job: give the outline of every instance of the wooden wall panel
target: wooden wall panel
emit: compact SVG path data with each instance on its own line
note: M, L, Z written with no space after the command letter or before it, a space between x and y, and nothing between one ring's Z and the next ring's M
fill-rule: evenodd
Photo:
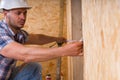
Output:
M62 19L64 18L60 16L61 11L60 6L60 0L28 0L30 6L31 4L32 8L32 9L29 10L28 13L27 21L25 25L25 31L26 29L29 33L34 34L45 34L51 36L56 36L56 37L60 35L58 34L62 34L62 36L66 37L66 26L64 21L62 25L61 23L61 19ZM42 66L42 74L43 80L45 80L45 77L47 73L50 73L52 78L52 80L56 80L56 69L57 61L56 59L52 59L54 60L50 60L45 62L40 62ZM62 58L61 71L63 75L63 77L65 80L69 80L67 78L67 65L64 64L67 64L67 58L65 57ZM59 33L60 31L59 27L61 24L63 27L63 33ZM51 44L44 45L41 47L48 47L54 44L55 43L51 43ZM52 47L57 47L57 45L56 45Z
M84 67L84 80L120 80L120 0L82 0L82 14L83 28L84 46Z
M82 36L82 26L81 24L82 20L81 16L82 18L81 5L81 0L67 0L67 26L68 34L67 32L68 36L68 39L76 40L80 40ZM69 57L68 60L68 80L83 80L83 57L79 57L79 56L77 57Z

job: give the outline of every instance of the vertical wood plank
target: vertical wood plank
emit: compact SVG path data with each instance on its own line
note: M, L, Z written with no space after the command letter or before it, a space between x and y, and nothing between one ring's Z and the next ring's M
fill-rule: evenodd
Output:
M120 43L120 0L82 0L82 13L83 27L84 45L84 66L84 80L120 80Z
M67 20L67 37L68 39L72 39L72 22L71 18L72 20L71 13L71 0L66 0L66 6ZM68 57L68 80L73 80L73 66L72 63L73 65L72 58L70 57Z
M82 23L81 14L81 0L67 0L67 21L68 33L67 31L68 35L68 39L79 40L81 39L82 35L82 30L81 21ZM69 57L68 60L68 80L83 80L83 57Z

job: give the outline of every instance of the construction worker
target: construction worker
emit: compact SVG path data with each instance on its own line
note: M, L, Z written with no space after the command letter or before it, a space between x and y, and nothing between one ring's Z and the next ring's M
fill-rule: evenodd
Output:
M27 10L31 8L27 3L26 0L1 0L0 5L0 12L2 12L4 16L4 19L0 21L0 80L42 80L41 73L41 66L36 62L45 61L59 57L68 56L75 56L84 55L82 54L83 48L83 43L81 42L76 42L63 45L65 46L54 48L44 48L32 46L24 46L24 43L29 43L29 41L31 38L26 31L22 30L23 27L25 23L27 14ZM64 38L47 36L43 35L40 35L38 39L39 39L41 44L43 44L56 41L56 42L60 43L66 42L66 39ZM15 66L17 59L26 63L24 66L16 67Z

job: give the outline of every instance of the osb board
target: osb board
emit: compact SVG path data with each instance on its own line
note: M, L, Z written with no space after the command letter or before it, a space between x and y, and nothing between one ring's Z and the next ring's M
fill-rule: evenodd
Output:
M76 40L80 40L82 36L82 25L81 21L82 23L82 17L81 19L82 15L81 4L81 0L67 0L67 29L68 39ZM68 60L68 80L83 80L83 57L78 56L76 57L69 57Z
M83 28L84 46L84 57L85 55L84 62L84 80L120 80L120 43L120 6L120 0L82 0L82 12Z
M31 4L32 8L33 9L29 10L28 14L29 13L28 15L27 22L25 26L26 26L26 30L27 30L31 33L37 34L41 33L53 36L54 34L54 36L58 36L59 32L59 27L60 23L59 25L60 19L60 0L28 0L30 6ZM66 29L64 26L63 33L64 31L64 36L66 36Z
M59 27L61 22L60 23L60 19L63 19L60 16L60 0L28 0L29 4L32 6L33 6L31 10L29 10L28 15L27 24L26 22L25 28L26 30L33 34L42 34L40 33L52 36L57 36L55 37L59 36L59 29L60 31ZM47 73L50 73L52 77L52 80L56 80L56 66L57 60L55 59L53 60L52 60L44 62L40 62L42 66L42 72L43 80L45 80L45 77ZM62 59L62 65L61 70L63 71L61 71L63 74L64 79L67 80L67 58L65 57L63 58ZM63 26L63 36L66 37L66 24L64 21ZM51 45L53 44L48 45L44 46L45 47L49 47Z

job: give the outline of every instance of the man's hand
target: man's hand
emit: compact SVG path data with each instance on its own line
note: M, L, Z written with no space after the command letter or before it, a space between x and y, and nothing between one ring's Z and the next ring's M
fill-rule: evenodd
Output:
M83 41L74 41L76 42L71 42L65 45L63 49L65 50L64 54L65 53L64 55L71 56L82 56L83 54Z

